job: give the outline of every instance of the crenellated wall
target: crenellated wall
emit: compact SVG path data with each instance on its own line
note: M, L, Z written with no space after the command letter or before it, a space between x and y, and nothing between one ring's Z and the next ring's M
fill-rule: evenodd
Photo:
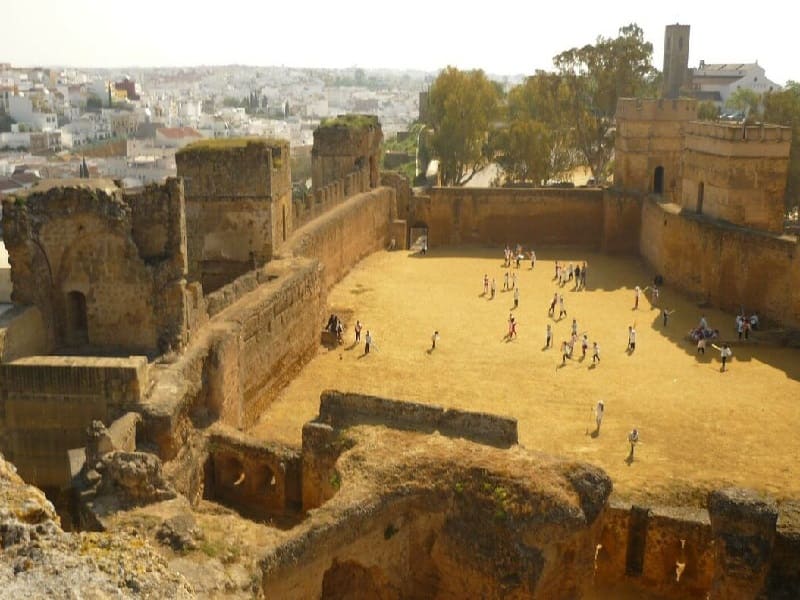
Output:
M649 199L643 202L640 253L656 272L664 275L666 283L690 295L732 312L738 312L743 305L747 311L755 311L773 321L790 327L800 327L800 256L797 237L783 236L747 229L682 210L675 204L659 204Z

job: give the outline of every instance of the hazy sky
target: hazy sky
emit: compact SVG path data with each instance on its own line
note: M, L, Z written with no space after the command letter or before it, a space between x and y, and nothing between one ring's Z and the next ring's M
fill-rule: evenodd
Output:
M659 4L650 0L627 1L541 0L474 2L470 0L399 0L394 2L353 0L296 1L288 0L196 0L189 2L170 0L1 0L0 5L0 61L22 66L55 65L110 67L218 64L278 65L312 67L413 68L432 71L451 64L463 69L477 67L496 74L532 73L536 68L552 69L552 57L565 49L594 42L598 35L615 36L620 26L634 22L644 29L645 38L654 44L654 65L661 69L665 24L678 22L691 25L690 67L700 62L760 62L770 79L782 84L788 79L800 79L795 42L798 28L788 14L780 15L777 1L770 9L759 3L675 0Z

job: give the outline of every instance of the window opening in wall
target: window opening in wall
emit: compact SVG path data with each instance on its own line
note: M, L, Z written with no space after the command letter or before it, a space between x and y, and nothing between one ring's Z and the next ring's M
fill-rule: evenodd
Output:
M663 166L657 166L654 172L653 183L653 193L655 194L662 195L664 190L664 170Z
M700 182L698 185L696 212L701 215L703 210L704 190L704 182Z
M85 295L78 291L72 291L67 294L67 342L72 345L88 344L88 321Z

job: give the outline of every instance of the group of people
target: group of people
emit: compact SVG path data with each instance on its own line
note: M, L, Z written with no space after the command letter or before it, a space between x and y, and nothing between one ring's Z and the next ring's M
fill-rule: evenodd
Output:
M573 318L571 326L571 334L569 340L563 340L561 346L562 366L566 364L566 359L572 359L576 348L580 343L581 351L581 360L585 359L589 345L589 339L586 331L579 335L577 320ZM592 344L592 364L594 365L600 361L600 348L598 342L594 341ZM548 323L546 327L546 348L552 347L552 326Z
M586 261L578 265L574 265L570 262L567 266L557 260L555 262L555 272L554 279L560 287L564 287L569 281L574 281L574 290L585 290L588 271L588 265Z
M329 332L335 335L338 343L341 344L343 343L343 339L344 325L341 319L335 314L331 314L327 322L325 329Z
M504 268L510 268L513 262L518 270L520 268L522 261L526 259L526 255L523 247L518 243L513 251L509 245L506 245L504 251ZM530 260L530 268L534 269L536 261L536 256L535 252L532 248L527 254L527 258Z

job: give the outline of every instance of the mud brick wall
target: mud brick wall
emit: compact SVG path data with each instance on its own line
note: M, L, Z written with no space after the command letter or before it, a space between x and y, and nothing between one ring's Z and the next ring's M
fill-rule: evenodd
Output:
M680 210L676 205L661 205L647 199L643 204L640 246L641 255L651 266L655 272L663 274L665 283L701 300L706 300L725 310L736 312L742 306L784 326L800 327L800 257L796 238L789 236L777 236L722 223Z
M0 365L0 451L16 464L25 480L39 486L64 486L70 481L67 454L68 449L83 447L86 442L86 427L95 419L108 425L128 409L137 406L146 388L148 363L144 357L118 358L96 358L45 356L23 358L14 362Z

